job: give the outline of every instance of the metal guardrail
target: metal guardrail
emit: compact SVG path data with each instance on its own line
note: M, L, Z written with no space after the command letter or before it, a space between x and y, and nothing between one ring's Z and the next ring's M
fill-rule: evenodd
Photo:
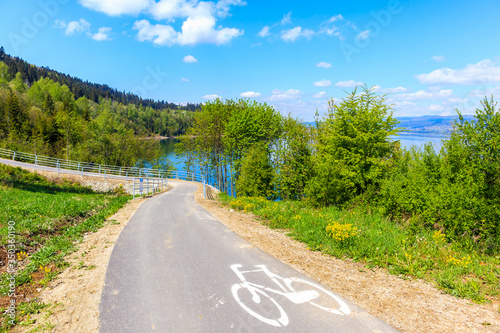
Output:
M147 188L149 189L150 181L160 181L167 179L178 179L197 182L201 182L204 186L204 195L206 198L206 181L204 175L183 171L171 171L160 169L132 167L123 167L68 160L21 152L0 148L0 158L26 163L34 164L35 166L42 166L56 168L58 173L67 171L69 170L79 172L82 176L86 173L91 173L92 176L97 175L105 178L109 176L116 176L125 177L126 181L131 180L135 184L137 178L142 179L146 179ZM131 194L135 195L135 185L133 185ZM152 190L156 185L151 186Z
M157 192L160 192L167 188L168 184L168 178L134 178L131 184L129 193L132 193L134 199L137 194L139 196L153 194Z

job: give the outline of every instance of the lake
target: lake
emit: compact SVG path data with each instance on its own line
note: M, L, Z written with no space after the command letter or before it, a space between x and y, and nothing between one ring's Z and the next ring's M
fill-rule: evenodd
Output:
M421 149L425 143L431 142L434 147L436 152L439 152L442 146L442 140L449 137L445 135L421 135L401 134L398 136L392 136L391 139L398 140L401 142L401 146L408 149L412 146L416 146ZM180 141L180 140L173 138L168 139L160 140L161 149L161 153L163 158L168 158L170 161L175 163L175 167L179 170L183 170L184 164L182 159L175 155L175 149L174 145Z

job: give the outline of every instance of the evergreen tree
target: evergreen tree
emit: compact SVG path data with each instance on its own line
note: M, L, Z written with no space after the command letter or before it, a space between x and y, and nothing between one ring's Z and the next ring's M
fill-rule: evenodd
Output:
M51 116L53 116L55 112L55 106L54 102L50 93L47 93L44 103L44 111L48 113Z
M18 98L16 94L10 90L7 99L7 110L9 114L10 126L10 130L12 134L16 134L18 135L23 133L23 129L25 126L26 121L27 123L27 118L21 108Z

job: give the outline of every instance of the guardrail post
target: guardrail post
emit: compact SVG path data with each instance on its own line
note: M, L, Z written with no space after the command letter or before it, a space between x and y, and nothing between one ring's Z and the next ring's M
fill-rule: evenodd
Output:
M79 171L81 166L81 162L78 162L78 171Z
M206 185L204 179L203 181L203 193L205 200L206 198Z
M126 181L128 181L128 172L126 172Z
M59 175L60 171L60 168L59 159L57 159L57 163L56 166L57 164L58 173Z
M104 172L104 179L106 179L107 169L105 169Z
M122 168L120 165L119 175L121 176Z
M135 198L135 178L134 176L132 186L133 198Z
M101 172L101 165L99 165L99 175Z
M14 162L15 160L16 153L14 150L13 158L12 158Z

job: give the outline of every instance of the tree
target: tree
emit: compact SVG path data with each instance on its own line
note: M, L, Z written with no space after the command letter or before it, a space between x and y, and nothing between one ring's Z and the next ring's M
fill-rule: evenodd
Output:
M44 106L43 108L46 113L51 116L53 116L55 112L55 106L54 102L50 93L47 93L45 97Z
M18 98L16 94L10 90L6 103L6 107L9 115L10 125L10 131L14 136L18 136L23 135L26 129L27 123L27 118L20 105Z
M292 199L297 200L304 197L306 184L307 184L312 173L311 146L311 136L310 129L304 124L289 115L283 119L283 129L280 137L271 148L272 164L275 172L274 181L278 197L282 199Z
M315 147L314 163L315 174L308 185L308 195L314 203L319 205L342 204L368 191L372 193L377 190L390 162L393 143L388 136L398 133L395 127L397 123L390 106L386 104L383 96L378 96L370 89L365 86L360 94L355 90L338 104L330 100L328 113L319 124Z
M270 164L269 157L269 153L264 144L257 144L250 148L241 162L241 169L238 177L236 181L237 196L270 197L273 195L273 170Z

